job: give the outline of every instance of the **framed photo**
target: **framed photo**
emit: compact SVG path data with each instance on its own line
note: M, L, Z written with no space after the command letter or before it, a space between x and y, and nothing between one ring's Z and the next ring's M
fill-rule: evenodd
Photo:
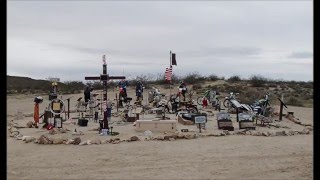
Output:
M55 117L54 120L55 124L53 125L57 128L62 128L62 118L60 117Z
M53 106L52 109L54 111L60 111L61 109L61 108L60 104L61 106L60 102L54 102L52 106Z

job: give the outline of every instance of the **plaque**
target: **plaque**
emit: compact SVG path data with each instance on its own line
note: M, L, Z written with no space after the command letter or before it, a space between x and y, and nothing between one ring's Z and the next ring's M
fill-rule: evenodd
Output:
M255 125L253 121L245 120L241 121L239 121L239 129L251 129L255 130Z

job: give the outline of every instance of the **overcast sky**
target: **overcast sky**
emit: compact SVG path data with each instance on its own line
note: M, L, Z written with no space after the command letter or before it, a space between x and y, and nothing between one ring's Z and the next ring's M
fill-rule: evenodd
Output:
M36 79L44 79L50 76L60 77L62 81L75 80L84 81L85 76L99 75L102 71L102 55L106 54L108 66L108 74L113 75L124 75L130 78L140 74L155 75L163 73L170 62L170 50L176 54L177 66L173 66L173 74L184 75L195 72L205 75L214 74L228 78L233 75L238 75L243 78L258 74L268 78L275 79L307 81L313 81L313 1L187 1L181 2L157 1L153 2L139 1L127 1L123 2L109 1L79 1L75 2L65 1L26 1L8 1L7 6L7 75L26 76Z

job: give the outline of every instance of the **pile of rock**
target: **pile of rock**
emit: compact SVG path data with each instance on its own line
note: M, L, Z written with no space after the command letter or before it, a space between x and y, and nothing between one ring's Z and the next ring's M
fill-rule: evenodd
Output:
M303 123L298 119L300 118L293 117L295 116L291 114L287 114L286 117L286 118L295 123L301 125L305 126L309 126L312 127L312 125L308 123Z

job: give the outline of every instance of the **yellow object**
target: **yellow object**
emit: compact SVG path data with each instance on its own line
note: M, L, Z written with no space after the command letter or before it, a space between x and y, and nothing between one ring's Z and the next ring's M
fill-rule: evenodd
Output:
M60 102L58 103L53 103L52 108L53 111L60 111L61 109Z
M52 85L53 86L57 86L57 82L53 82Z

